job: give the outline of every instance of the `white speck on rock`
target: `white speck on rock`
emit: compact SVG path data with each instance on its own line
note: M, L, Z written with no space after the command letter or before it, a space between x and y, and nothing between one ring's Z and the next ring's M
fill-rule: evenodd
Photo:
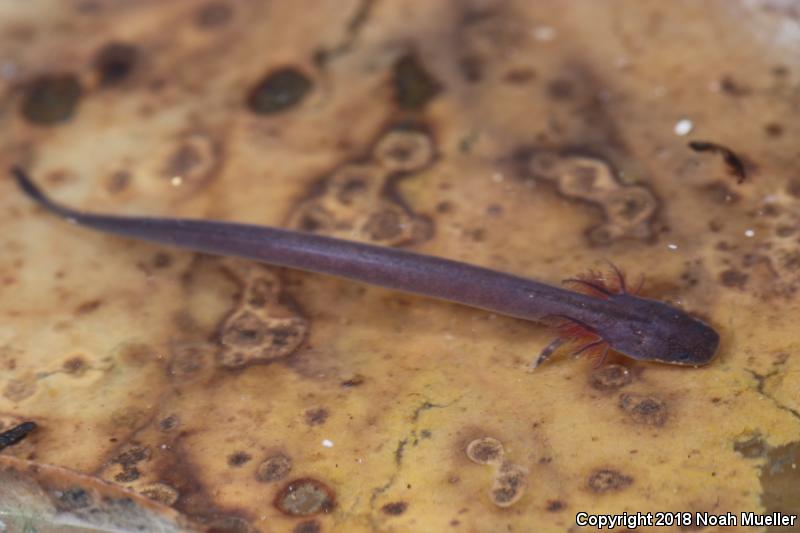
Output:
M693 122L689 119L683 118L676 123L674 127L674 133L680 136L684 136L688 134L693 130L694 126Z
M533 35L536 40L543 42L547 42L551 41L555 39L557 33L555 29L549 26L537 26L533 31Z

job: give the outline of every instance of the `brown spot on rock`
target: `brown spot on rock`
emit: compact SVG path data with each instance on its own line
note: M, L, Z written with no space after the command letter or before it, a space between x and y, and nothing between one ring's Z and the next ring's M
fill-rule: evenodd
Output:
M363 230L369 237L372 241L381 241L394 239L401 235L403 231L403 226L406 222L405 217L396 209L388 207L381 211L377 211L371 214L364 225Z
M657 208L657 203L651 192L643 187L631 186L621 187L609 195L605 203L608 216L613 221L621 221L627 225L632 225L641 223L650 218Z
M74 356L65 361L62 365L64 372L78 376L80 376L84 374L87 368L87 363L82 357L78 356Z
M246 452L242 451L238 451L228 456L227 461L230 466L235 467L239 467L251 460L252 456Z
M355 387L362 385L365 381L365 377L358 374L346 380L341 382L341 386L346 388L350 388Z
M520 171L524 175L531 174L535 177L551 180L556 179L563 166L562 156L552 151L535 151L529 148L520 148L512 157L520 167ZM575 168L565 179L571 178L578 190L584 191L593 189L599 170L595 165L580 165L582 168Z
M629 384L632 380L632 375L628 368L624 366L616 364L611 364L595 369L590 376L590 385L597 390L604 391L609 391L616 390Z
M557 512L562 510L567 506L564 502L560 500L547 500L545 509L549 512Z
M166 174L170 177L179 176L187 172L200 161L200 157L197 151L193 146L184 145L179 147L168 162Z
M2 395L13 402L19 402L33 395L37 388L36 382L32 380L15 379L11 379L7 382Z
M468 444L466 451L467 457L474 462L480 464L494 464L499 463L502 459L504 454L504 450L501 442L496 439L489 437L483 437L474 440Z
M764 129L766 134L770 137L774 138L782 136L784 130L782 125L778 123L769 123L765 125Z
M588 229L586 233L587 239L592 246L603 247L611 245L615 241L615 236L608 224L602 224Z
M787 184L786 189L787 193L795 198L800 199L800 178L796 178L790 180Z
M110 193L115 194L122 192L128 187L132 178L131 174L128 171L122 170L113 173L108 179L105 187Z
M29 121L39 125L51 126L68 120L74 115L83 92L77 77L72 74L48 74L38 77L29 83L21 108L22 115Z
M520 178L526 182L536 179L553 181L562 195L588 202L603 209L606 221L586 230L587 236L592 246L607 246L619 239L625 238L646 239L652 238L655 230L653 226L659 203L653 192L644 185L630 185L621 183L613 166L604 159L575 149L559 152L537 149L533 147L520 147L512 154L510 160Z
M760 470L761 502L765 513L770 514L776 512L797 514L797 503L800 499L800 469L796 468L800 460L800 442L795 441L787 444L768 449ZM779 528L767 528L776 532L782 530Z
M490 498L494 504L500 507L508 507L519 501L523 494L525 489L527 476L527 471L521 466L506 462L501 465L495 477L492 487L489 492Z
M575 95L575 88L573 82L567 79L557 78L548 83L547 88L547 92L550 97L557 100L571 100Z
M157 252L153 258L153 266L156 268L165 268L169 267L172 263L172 256L165 252Z
M55 494L56 498L56 507L62 511L73 511L83 509L90 506L94 503L92 495L83 488L75 486L66 489Z
M437 204L435 208L437 213L444 214L450 213L453 211L454 207L453 203L448 201L442 201Z
M763 457L766 452L768 447L761 435L756 434L746 438L735 441L733 445L734 450L742 455L743 457L753 459Z
M592 492L601 493L620 491L626 488L633 483L633 479L615 470L609 469L598 469L591 473L587 481L587 486Z
M111 412L109 421L115 428L124 429L132 429L139 425L146 415L145 411L132 405L126 405L116 409Z
M93 300L87 301L81 304L75 309L74 313L77 315L82 315L91 313L99 308L103 303L100 299Z
M114 476L114 481L121 483L130 483L139 479L141 473L138 468L132 467L122 471Z
M301 478L291 482L282 489L275 498L274 505L283 513L294 516L307 516L330 512L336 506L334 492L320 481L309 478Z
M305 339L309 326L308 321L299 315L295 305L289 297L281 298L279 278L262 267L245 266L241 263L228 262L224 269L243 289L238 298L237 306L225 319L219 329L219 348L216 361L222 366L231 369L253 364L265 364L292 354Z
M223 2L218 2L214 1L200 7L196 13L195 22L198 27L206 29L216 28L225 24L232 18L233 11L230 5Z
M150 499L171 507L176 501L177 501L180 493L172 487L163 483L154 482L146 485L137 490L140 494Z
M367 192L367 185L365 180L369 178L365 176L364 178L355 177L341 184L336 194L338 201L345 205L351 205L359 197L363 195Z
M111 462L118 465L122 470L114 475L114 480L120 483L129 483L137 480L141 477L141 473L137 465L141 462L148 461L151 456L151 449L147 446L135 444L130 444L121 452L117 456L113 458Z
M719 87L722 93L735 97L745 96L750 94L750 89L734 80L730 75L724 75L719 81Z
M476 242L483 242L486 236L486 232L485 228L475 228L466 232L466 235L471 239Z
M736 203L742 198L737 192L731 190L727 184L721 181L717 181L704 186L702 189L713 202L719 205L728 205Z
M206 184L213 179L220 166L222 157L222 146L207 133L200 131L192 131L183 134L179 137L177 146L167 158L162 175L172 183L180 183L181 187L197 188Z
M244 312L238 316L229 325L225 330L222 339L222 344L230 344L240 346L249 346L264 344L264 338L266 334L266 326L262 320L254 313L250 312Z
M744 288L749 278L748 274L745 273L736 269L728 269L720 273L719 278L720 281L725 287L742 289Z
M667 416L667 411L666 404L661 400L651 396L636 394L621 394L618 405L629 417L633 421L640 424L655 426L661 426L666 422Z
M536 71L530 68L516 68L509 71L504 75L504 81L508 83L516 85L519 84L523 84L533 80L536 78Z
M595 195L607 187L602 183L609 181L610 171L606 164L600 161L594 161L588 159L570 167L570 171L564 173L559 181L562 192L580 197L589 197L589 195Z
M117 463L125 467L131 467L142 461L148 460L151 456L151 449L147 446L132 444L124 450L119 453L113 460L112 462Z
M309 520L302 522L298 523L293 530L293 533L318 533L321 531L321 527L318 521L314 520Z
M260 278L253 281L246 290L245 301L248 306L258 309L265 307L268 304L278 299L278 287L274 280L264 278Z
M108 86L117 84L128 78L136 65L139 53L137 48L131 45L122 43L109 43L99 50L95 58L94 65L98 73L100 84Z
M460 58L458 64L461 72L465 80L472 83L480 82L483 77L483 62L481 58L475 55L471 55L467 54Z
M598 157L577 155L577 156L563 156L556 160L554 170L558 176L559 190L567 196L573 196L595 202L603 202L606 195L611 194L617 194L627 188L621 187L614 170L608 161ZM537 154L534 162L541 161L546 154Z
M158 359L158 354L154 348L147 344L136 342L123 342L112 350L112 358L117 359L121 364L128 365L139 367Z
M258 114L271 114L284 111L301 103L305 98L312 88L312 83L306 75L292 67L284 67L268 74L252 89L247 98L247 104L251 111Z
M160 430L164 432L168 432L173 430L180 425L180 420L178 416L173 414L166 417L161 420L158 425Z
M335 197L336 201L344 206L350 206L370 200L377 182L383 178L384 170L372 164L366 164L347 163L334 171L325 183L320 184L320 192L325 192ZM329 215L321 212L322 219Z
M305 420L307 425L312 426L320 425L324 424L328 417L329 413L327 409L321 407L319 408L309 409L305 414Z
M399 501L397 502L391 502L386 504L381 507L381 511L389 515L401 515L406 511L408 507L408 503L403 501Z
M503 214L504 210L502 206L497 204L493 204L486 207L486 214L492 216L499 216Z
M281 318L268 316L263 318L247 309L235 312L228 318L223 326L220 341L223 347L217 358L221 365L230 368L235 368L254 363L266 363L289 355L301 344L305 337L308 327L307 321L298 317Z
M402 172L418 171L430 163L434 157L434 146L429 134L423 130L408 128L395 128L385 133L380 139L374 149L373 153L378 162L391 171Z
M783 78L789 74L789 70L786 66L782 65L777 65L772 67L770 71L772 75L778 78Z
M185 342L175 342L170 344L170 359L167 368L170 378L182 381L196 378L204 369L210 368L213 355L212 346L206 343L200 342Z
M269 457L260 464L256 473L256 479L259 481L269 483L281 480L286 477L292 468L292 462L291 458L281 453L278 453Z
M800 267L800 251L795 250L791 252L786 253L784 257L781 258L781 265L788 271L792 272L797 271Z
M399 181L408 178L410 173L430 164L434 157L433 141L425 126L414 123L401 122L380 133L372 148L372 157L344 163L313 183L306 196L291 212L288 226L299 229L347 239L364 240L388 246L416 243L430 239L433 232L433 224L431 220L412 211L398 190Z
M420 110L441 92L442 88L439 82L428 73L415 53L409 53L396 60L393 69L393 81L395 92L395 101L399 107L409 110Z

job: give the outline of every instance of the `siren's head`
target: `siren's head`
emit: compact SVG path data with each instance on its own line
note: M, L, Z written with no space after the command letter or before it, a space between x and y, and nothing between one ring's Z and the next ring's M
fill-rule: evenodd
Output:
M716 354L720 339L718 333L708 325L684 312L665 303L628 294L620 294L610 297L614 302L618 303L642 317L641 321L632 321L616 320L603 327L602 336L613 349L633 359L683 365L700 366L709 363Z

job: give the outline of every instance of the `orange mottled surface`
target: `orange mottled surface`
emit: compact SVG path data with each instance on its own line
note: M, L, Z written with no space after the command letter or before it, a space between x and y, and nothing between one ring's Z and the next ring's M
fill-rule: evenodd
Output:
M613 260L635 281L645 275L643 294L679 305L717 327L722 339L718 359L700 370L611 359L603 367L559 353L531 374L525 368L555 335L549 327L325 277L184 252L100 234L64 223L27 202L10 179L0 179L0 429L35 420L38 429L1 453L0 519L9 531L66 527L112 530L143 524L166 531L577 531L576 513L799 511L800 358L797 324L800 277L800 60L800 14L793 3L775 0L555 2L410 0L109 2L87 0L0 3L0 167L22 164L52 196L75 207L113 213L211 218L282 226L443 256L556 283ZM747 174L740 184L723 152L691 150L689 141L713 142L732 150ZM96 521L116 513L129 522Z

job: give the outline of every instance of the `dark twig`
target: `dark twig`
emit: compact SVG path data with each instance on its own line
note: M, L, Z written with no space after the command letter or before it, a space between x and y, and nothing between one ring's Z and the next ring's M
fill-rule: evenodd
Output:
M37 423L29 421L17 425L1 433L0 434L0 451L9 446L16 444L22 440L31 432L37 428Z
M730 174L734 175L737 179L737 184L741 184L747 179L745 167L741 159L730 149L722 145L713 142L705 141L692 141L687 144L693 150L699 152L706 152L719 153L722 157L728 168Z

